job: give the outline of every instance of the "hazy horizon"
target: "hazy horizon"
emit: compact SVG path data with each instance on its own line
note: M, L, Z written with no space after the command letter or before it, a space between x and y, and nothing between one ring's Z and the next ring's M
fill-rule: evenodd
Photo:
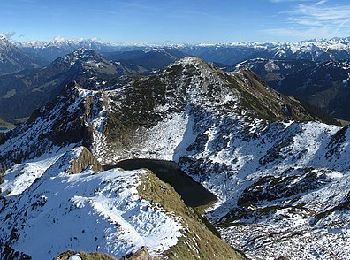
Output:
M177 46L184 45L209 45L232 44L241 44L239 43L246 44L255 43L259 44L270 43L282 44L287 43L285 44L291 43L316 42L329 41L339 39L350 38L350 36L335 36L331 38L320 38L300 40L290 41L230 41L204 42L206 41L200 42L132 42L110 41L94 37L95 38L82 38L74 37L70 38L60 37L54 37L51 39L44 40L40 40L35 39L29 40L17 39L7 33L0 32L0 36L4 37L11 42L16 43L21 43L26 44L33 43L58 43L63 42L61 43L68 42L97 42L103 44L108 44L124 46L170 46L175 45L173 46L179 45Z

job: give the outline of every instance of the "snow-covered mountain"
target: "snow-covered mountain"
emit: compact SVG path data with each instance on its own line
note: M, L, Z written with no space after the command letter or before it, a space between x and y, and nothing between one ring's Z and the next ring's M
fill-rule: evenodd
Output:
M254 67L253 71L267 81L269 85L286 95L292 95L302 99L307 104L318 113L347 120L350 118L346 109L348 96L346 84L341 83L347 80L347 76L339 80L332 85L332 81L327 80L328 74L332 77L338 77L327 71L324 80L314 82L304 77L323 63L332 62L342 62L350 59L350 45L349 38L335 38L328 40L314 40L290 43L269 42L265 43L253 42L239 42L216 44L177 44L162 45L132 44L119 44L103 42L95 40L64 40L60 39L49 42L24 42L10 43L15 49L41 64L47 65L59 57L63 57L80 48L94 50L115 63L120 65L120 70L132 74L147 74L163 68L185 56L192 56L199 57L229 71L236 67L245 65ZM4 92L3 96L7 97L13 95L13 90L9 89L10 92ZM17 70L28 67L24 59L23 63ZM266 60L266 68L261 66ZM13 119L0 114L5 119ZM0 91L4 88L0 83Z
M350 59L350 42L348 38L338 38L340 39L322 40L316 40L291 43L267 42L268 43L250 42L240 42L217 44L205 44L182 46L179 49L188 54L200 57L209 62L213 62L225 65L235 65L248 59L263 58L275 59L296 60L306 60L318 62L322 62L331 60Z
M106 145L99 156L111 160L119 160L126 157L151 157L175 160L187 172L219 196L221 202L210 214L211 220L219 226L222 234L233 246L241 249L253 258L263 259L283 256L295 259L306 258L316 259L330 257L334 254L345 259L349 257L350 251L346 246L348 239L348 197L349 189L347 177L350 167L348 160L349 156L349 129L326 125L319 122L296 122L307 117L305 112L298 118L295 112L289 111L288 101L279 99L280 95L271 91L269 95L264 90L270 90L248 72L242 71L230 76L214 69L197 59L185 59L166 70L159 78L149 78L134 83L134 87L123 94L118 93L111 104L112 117L107 122L106 135ZM294 104L291 109L297 109L298 105ZM158 100L155 104L149 100ZM150 93L146 98L144 93ZM262 104L268 105L265 109Z
M309 60L319 62L331 60L350 59L350 43L349 38L334 38L329 40L313 40L293 43L265 42L239 42L215 44L171 44L159 45L137 44L118 44L98 41L96 40L57 40L46 42L15 42L14 44L20 49L29 55L39 58L44 62L48 63L73 51L81 48L94 50L105 53L112 52L140 51L159 50L169 49L175 51L179 51L189 56L197 56L209 62L213 62L226 65L234 65L248 59L261 58L288 59ZM132 59L132 56L127 57ZM130 55L135 54L131 52Z
M33 114L27 124L18 127L13 131L0 136L1 169L4 174L0 187L2 192L0 215L2 225L0 234L1 256L7 259L30 256L34 259L51 258L69 249L85 251L97 251L107 253L115 257L120 257L135 252L144 245L152 256L167 255L175 259L211 258L215 256L222 259L242 259L241 255L211 232L198 216L186 206L174 189L160 180L148 171L125 172L120 169L105 170L86 147L97 149L104 143L104 123L107 119L106 105L109 101L106 95L109 91L96 86L95 91L80 87L76 82L67 86L58 98Z
M7 172L5 182L1 185L2 191L6 194L1 203L1 243L3 247L2 256L9 260L17 255L21 256L28 255L35 259L50 259L69 249L106 252L118 257L134 252L144 246L151 249L151 255L157 255L175 245L181 235L182 225L180 220L169 214L162 208L153 208L149 201L143 199L138 191L143 176L147 176L147 170L128 172L116 169L94 174L92 170L87 170L77 174L69 174L70 170L68 166L81 155L84 148L76 148L67 152L63 151L53 155L36 159L25 164L15 166Z
M59 57L62 57L74 51L79 49L83 49L94 50L100 52L108 52L121 50L129 48L111 43L107 43L95 40L67 40L57 39L55 40L46 42L44 41L18 42L14 42L15 45L29 55L37 58L41 60L43 64L48 64Z
M47 66L33 70L27 70L12 74L0 76L0 116L12 122L15 118L24 118L29 117L32 112L57 96L61 92L65 85L74 80L82 84L87 88L97 88L104 85L112 85L118 83L118 77L123 76L127 70L121 64L112 62L106 59L96 52L92 50L79 49L63 57L58 58Z
M295 99L286 97L271 89L254 74L246 70L228 74L196 58L183 58L161 72L131 80L121 86L103 86L87 89L75 83L68 85L57 99L36 112L27 124L0 136L0 162L5 173L3 177L0 218L6 224L1 227L0 240L3 255L23 254L36 256L42 254L54 256L69 248L88 251L98 250L118 257L138 249L142 245L147 246L152 255L171 255L171 258L188 259L199 257L206 259L232 259L241 256L212 234L200 223L178 199L166 200L167 196L176 198L174 190L146 171L126 172L116 169L106 171L101 165L112 165L124 159L137 158L151 158L175 161L187 173L218 196L218 202L208 212L209 219L219 230L223 238L234 247L242 250L252 259L275 259L283 256L293 259L350 258L349 212L350 130L346 127L330 126L318 121L317 116L311 114ZM43 245L39 251L33 246L34 241ZM38 233L48 234L41 237ZM190 255L181 255L188 251Z
M10 73L17 72L24 69L33 68L38 67L38 62L32 57L28 55L19 48L18 48L4 36L0 34L0 75Z

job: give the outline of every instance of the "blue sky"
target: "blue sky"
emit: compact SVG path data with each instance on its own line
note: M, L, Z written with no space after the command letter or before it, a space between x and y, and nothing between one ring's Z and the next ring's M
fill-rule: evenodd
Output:
M16 40L50 40L54 38L78 39L83 38L96 38L100 40L129 43L133 42L162 43L181 43L249 41L296 41L317 38L330 38L336 36L350 36L350 0L344 0L181 0L13 0L0 2L0 31L7 34Z

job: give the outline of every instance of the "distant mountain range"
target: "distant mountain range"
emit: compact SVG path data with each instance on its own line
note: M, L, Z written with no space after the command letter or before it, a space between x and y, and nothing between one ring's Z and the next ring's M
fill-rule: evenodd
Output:
M41 68L24 70L18 73L8 74L0 76L0 116L10 121L17 119L29 117L32 112L57 96L67 84L73 81L79 82L87 88L97 85L112 85L117 83L118 77L125 74L125 69L120 65L107 60L93 50L78 50L67 55L62 58L58 58L47 66Z
M63 56L79 48L92 49L101 52L105 52L139 50L147 51L148 50L171 49L183 52L174 56L197 56L209 62L220 63L226 65L233 65L248 59L259 58L294 59L304 59L319 62L330 60L350 59L350 37L348 38L335 38L328 40L316 40L292 43L278 43L240 42L216 44L184 44L154 45L140 44L136 45L130 44L121 45L90 40L72 41L34 42L20 42L14 43L17 47L29 55L33 55L49 62L58 57Z
M180 58L186 57L186 54L177 49L171 48L160 48L158 49L135 50L125 51L103 52L102 54L107 58L116 62L119 62L125 66L139 73L147 73L164 68L165 67L174 62Z
M26 54L23 50L17 47L11 42L4 37L5 36L0 35L0 75L3 74L17 72L26 69L32 68L39 67L39 63L35 58L30 55Z
M350 120L350 116L347 109L349 92L347 85L348 79L348 70L343 68L341 64L345 64L350 57L350 43L349 38L335 38L330 40L310 41L295 43L239 43L154 46L146 45L120 45L89 40L75 41L29 42L12 42L1 36L0 45L0 116L13 123L16 119L27 118L32 111L57 95L65 84L73 79L88 84L117 84L115 76L122 77L136 77L154 72L163 68L179 59L188 56L197 56L227 71L233 71L237 68L249 68L266 81L270 86L287 95L297 96L320 113L328 114L341 119ZM71 61L77 50L91 50L90 61L92 65L102 61L103 67L98 68L88 65L88 61L78 57Z
M284 94L297 97L318 110L334 117L350 120L350 89L350 60L334 60L319 63L307 60L253 59L241 63L236 66L236 70L243 68L250 69L262 78L272 87Z

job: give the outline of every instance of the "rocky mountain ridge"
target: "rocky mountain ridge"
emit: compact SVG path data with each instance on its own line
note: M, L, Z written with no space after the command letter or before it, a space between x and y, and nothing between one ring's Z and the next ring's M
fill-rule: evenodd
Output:
M132 80L121 86L110 86L88 89L72 83L57 100L39 110L28 123L4 135L0 142L1 161L6 171L2 187L9 195L3 194L5 202L13 205L0 210L0 217L5 217L7 211L25 214L20 210L13 208L18 199L39 198L41 194L49 194L48 205L53 205L50 193L45 192L47 182L60 181L57 187L65 187L73 192L76 186L70 183L78 183L81 188L89 181L96 182L117 173L115 188L120 187L121 175L133 176L137 173L108 172L94 175L88 170L75 177L63 174L60 167L68 167L58 154L71 153L72 147L86 146L100 164L112 164L124 159L137 158L153 158L176 161L181 169L218 196L219 202L207 212L211 223L218 227L223 238L234 247L242 250L252 259L273 259L284 256L293 259L307 258L311 259L336 257L345 259L350 256L350 249L347 244L349 238L348 213L350 134L349 128L323 124L297 101L273 90L249 71L243 70L233 74L226 73L196 58L184 58L156 74ZM82 209L69 214L85 212L87 206L99 202L88 185L86 192L71 200ZM25 247L26 236L32 233L31 229L15 231L9 246L24 253L32 247ZM42 161L51 152L52 168L32 172L29 168L34 167L29 160ZM1 241L9 241L14 221L11 216ZM133 237L124 247L134 250L138 247ZM101 186L103 196L110 196L108 182ZM30 182L22 183L19 176L30 176ZM11 195L11 187L16 187L21 196ZM34 189L38 191L31 197L23 195ZM198 243L186 244L190 247L201 248ZM64 252L65 243L56 243ZM112 248L104 248L102 252L111 253ZM152 244L148 249L155 250L158 245ZM84 248L93 244L78 244ZM133 211L132 216L138 218L139 214ZM73 238L71 246L78 245ZM76 237L80 242L83 234ZM30 227L34 228L39 226L33 223ZM38 207L46 212L45 206ZM55 214L66 212L59 210ZM22 226L16 222L16 228Z
M333 117L348 120L350 119L350 115L347 109L350 90L349 86L350 64L348 60L342 60L330 61L319 63L309 61L265 59L256 59L243 62L237 65L236 69L248 68L265 80L269 85L283 94L297 97L303 100L305 104L309 105L320 111Z
M337 78L344 73L333 70L326 73L324 79L316 79L308 85L305 75L309 75L313 69L317 69L323 63L332 62L337 63L350 58L349 51L349 38L336 38L328 40L315 40L293 43L266 43L244 42L215 44L197 44L193 45L179 44L162 45L132 44L126 45L107 43L95 40L80 40L74 41L61 39L50 42L26 42L19 43L11 42L3 37L10 49L17 61L18 68L8 67L8 73L44 65L50 67L50 63L60 57L68 56L73 52L82 48L96 51L100 53L115 66L118 74L122 75L126 74L131 75L148 74L165 67L171 63L185 56L197 56L222 68L232 69L241 62L255 67L255 72L272 86L287 95L292 95L305 98L304 103L311 107L318 113L346 120L349 118L346 110L347 90L342 82L348 80L348 75L333 81L326 75ZM11 99L17 95L17 89L28 86L35 76L42 77L35 72L24 72L12 75L7 75L0 80L0 89L3 99L1 103L10 102L14 104L19 103ZM0 117L15 124L14 117L20 121L28 115L21 113L17 113L18 108L14 108L7 117L4 112ZM266 67L284 61L287 67L280 66L281 70L277 72L272 68L263 69L259 68L260 60L273 60ZM41 86L36 86L40 95L37 108L59 93L60 88L45 95L41 94ZM34 105L30 100L24 100L23 104L30 104L24 110L31 114ZM74 78L77 72L85 70L76 66L75 74L69 78ZM295 92L286 90L293 89L296 83L300 91ZM56 79L48 79L44 76L45 81L56 85L51 81ZM105 72L109 73L111 69L106 68ZM107 80L100 79L101 84ZM15 83L13 87L8 82ZM325 92L322 88L328 88ZM340 102L334 101L340 99ZM287 75L289 79L285 79Z

